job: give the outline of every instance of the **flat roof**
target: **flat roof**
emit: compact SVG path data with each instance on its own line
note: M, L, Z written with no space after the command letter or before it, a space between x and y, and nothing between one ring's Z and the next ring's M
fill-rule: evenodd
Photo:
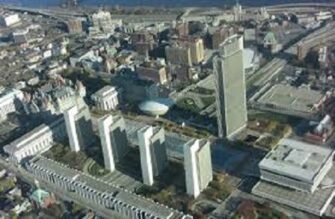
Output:
M266 156L259 164L260 169L263 169L300 180L304 181L313 182L316 176L321 172L325 165L328 160L333 158L333 150L326 148L321 147L303 142L295 140L289 139L282 139L276 147L266 155Z
M320 91L312 90L307 87L294 87L290 85L284 84L277 84L272 86L269 90L258 99L258 102L264 104L268 104L282 108L288 109L292 109L297 111L306 112L312 112L314 108L314 104L318 103L324 96Z
M93 177L80 171L69 168L66 166L51 160L41 157L39 157L32 162L32 163L44 169L54 172L67 178L69 178L82 183L91 188L103 193L105 192L114 193L116 199L123 201L128 204L136 207L140 209L144 209L149 212L150 212L158 217L168 218L172 216L176 218L182 218L183 214L153 201L142 197L133 193L127 191L115 185L113 185L104 181L96 179Z
M111 93L113 93L117 92L115 87L108 85L106 86L105 86L93 94L92 96L102 96L100 97L106 96Z

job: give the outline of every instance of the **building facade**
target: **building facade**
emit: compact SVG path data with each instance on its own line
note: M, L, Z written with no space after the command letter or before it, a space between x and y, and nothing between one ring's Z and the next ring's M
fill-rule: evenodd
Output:
M115 87L110 86L106 86L104 87L92 95L91 98L94 102L96 107L100 110L107 111L111 110L115 110L118 106L119 105L118 92Z
M77 106L73 106L73 107L65 111L64 114L65 123L70 145L72 151L77 152L81 150L81 148L85 148L89 146L93 143L95 138L94 136L89 108L86 106L84 106L80 108Z
M252 193L259 196L303 211L320 216L324 214L335 195L335 191L333 182L328 181L333 178L334 171L333 166L334 151L331 149L291 139L282 139L275 148L270 151L262 160L259 164L260 174L261 180L252 188Z
M164 84L168 82L167 70L165 66L160 65L154 62L147 62L142 65L137 67L136 66L136 71L140 79L145 80L149 80L155 82L155 83Z
M174 46L169 46L165 47L166 58L167 62L173 64L177 64L189 66L192 66L192 63L191 50L190 48L178 45L172 45Z
M0 87L0 121L6 120L8 114L18 111L21 107L22 109L22 102L24 98L24 95L22 91L14 89L10 90L3 88Z
M20 163L23 159L29 158L46 151L56 143L62 141L66 139L67 134L65 130L65 124L63 118L61 118L50 124L43 124L34 129L21 137L12 142L4 147L4 152L9 155L10 159L16 163Z
M154 181L154 177L158 176L165 168L168 164L167 155L165 144L165 133L163 128L154 127L150 126L147 126L140 129L137 134L139 143L141 162L142 173L143 183L147 185L153 185Z
M108 183L90 176L76 170L71 169L63 165L47 159L40 157L26 164L27 171L32 174L37 178L37 179L49 184L48 185L61 191L65 196L70 197L73 195L78 196L87 203L87 205L91 207L98 206L101 214L107 215L111 218L142 219L192 219L193 217L156 203L150 200L130 192L110 183Z
M217 115L218 127L218 133L219 137L224 137L231 138L247 126L247 121L246 87L243 59L243 37L235 35L226 40L222 45L221 43L220 53L215 57L213 62L214 66L213 67L215 76L216 88Z
M200 63L204 60L205 57L204 52L204 46L203 39L200 38L200 37L197 37L193 38L186 38L186 40L182 40L182 43L185 47L190 48L191 60L192 64L196 65Z
M192 139L184 145L184 162L186 185L187 194L188 194L196 198L208 185L213 179L212 170L211 156L210 149L210 142L202 140L198 140Z
M70 33L82 33L83 31L83 29L82 20L78 19L75 19L67 21L66 26L67 24L67 31Z
M127 138L125 122L123 118L119 116L114 117L110 115L107 115L99 119L99 130L101 142L103 153L105 168L111 171L111 172L115 170L115 163L120 161L126 154L130 149Z

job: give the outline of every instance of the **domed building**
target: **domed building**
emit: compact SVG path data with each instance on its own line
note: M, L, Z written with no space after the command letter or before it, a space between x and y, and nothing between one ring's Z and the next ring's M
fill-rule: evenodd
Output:
M148 115L154 116L158 116L165 115L168 111L171 105L173 105L173 101L169 99L158 99L156 100L148 100L143 102L139 105L139 109L144 113Z

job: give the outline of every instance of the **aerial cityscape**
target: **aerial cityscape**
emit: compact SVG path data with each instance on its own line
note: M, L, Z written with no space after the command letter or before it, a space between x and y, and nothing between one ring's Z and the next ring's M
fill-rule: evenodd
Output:
M134 0L124 1L57 0L53 1L15 0L0 0L0 218L90 219L300 219L335 218L335 82L335 1L307 1L196 0L176 1Z

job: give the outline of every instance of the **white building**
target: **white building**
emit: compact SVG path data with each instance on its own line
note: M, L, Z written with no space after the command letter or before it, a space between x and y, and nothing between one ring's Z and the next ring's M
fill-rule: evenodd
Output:
M99 110L107 111L116 109L119 103L118 97L118 93L115 87L110 86L106 86L104 87L92 95L91 98L94 102L96 106Z
M128 142L127 138L125 122L123 118L119 116L114 116L108 115L99 119L99 132L103 153L105 168L111 171L111 172L115 170L115 163L121 160L129 150Z
M222 44L220 44L219 54L214 57L213 64L213 68L215 77L216 93L217 113L218 133L219 137L233 138L247 126L247 110L246 89L246 85L243 52L244 48L242 36L234 35L225 40Z
M140 129L137 134L138 136L139 146L140 150L141 164L143 183L147 185L154 185L154 177L158 176L163 170L167 165L168 162L167 157L166 149L164 144L165 140L165 133L163 128L153 127L151 126L147 126Z
M1 25L7 27L11 26L20 22L21 20L18 14L10 14L5 13L0 16L0 21Z
M27 27L26 29L18 30L14 31L12 34L14 42L18 44L25 43L27 43L29 39L28 33L29 35L29 30Z
M184 145L184 164L185 172L186 186L187 194L192 195L190 196L196 197L206 188L213 177L212 172L212 168L210 148L210 142L206 141L192 139Z
M328 206L335 195L334 185L334 181L333 177L335 172L335 168L332 168L334 155L334 151L328 148L314 145L290 139L284 139L279 142L277 147L267 154L259 164L261 179L254 187L252 191L254 194L273 201L320 216L325 212Z
M77 106L73 106L64 112L64 117L70 145L72 151L76 152L80 151L81 148L83 148L87 147L93 143L94 139L92 124L89 110L87 106L84 106L80 108Z
M7 89L0 87L0 122L7 119L7 115L10 113L16 112L21 106L21 102L24 98L24 95L22 91L15 89Z
M65 124L63 119L59 119L49 125L45 124L41 125L19 138L4 147L4 151L9 155L10 159L16 163L20 163L23 159L31 157L44 152L54 145L58 141L64 140L66 137Z
M39 180L52 185L67 197L70 198L74 195L84 201L89 208L94 208L98 207L103 210L102 214L110 216L107 218L149 219L192 219L193 217L189 215L184 215L183 213L150 200L122 188L109 182L98 179L79 171L72 169L48 159L42 157L38 157L28 163L26 166L27 171L35 176Z
M101 10L96 13L93 14L92 17L93 28L90 28L90 35L93 36L102 32L109 35L114 33L115 28L123 26L122 25L122 20L118 19L112 19L110 12Z
M297 190L312 192L314 192L332 166L334 152L332 150L325 148L290 139L283 139L276 148L275 148L258 164L261 172L261 179L282 185Z
M321 11L315 14L315 16L316 20L319 21L329 20L333 18L333 16L332 12L328 11Z

